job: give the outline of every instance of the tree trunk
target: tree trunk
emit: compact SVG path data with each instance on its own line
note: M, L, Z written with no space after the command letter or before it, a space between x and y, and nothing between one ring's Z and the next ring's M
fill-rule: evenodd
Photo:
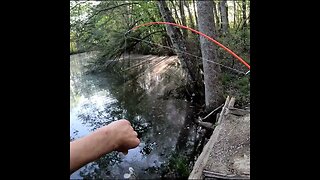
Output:
M228 17L228 13L227 9L226 0L222 0L220 3L220 8L221 18L221 22L222 34L225 35L228 31L228 24L229 26Z
M189 1L185 1L184 3L187 8L189 18L190 22L190 25L192 29L195 29L195 26L192 15L189 5Z
M247 20L250 24L250 12L247 18L246 16L246 19L241 21L241 22L236 30L237 31L244 28L246 25L247 27L247 22L246 24Z
M233 5L234 7L233 11L234 10L233 18L234 17L233 27L235 30L236 26L236 12L237 14L236 2L235 1L237 0L233 0Z
M241 18L242 14L241 16L242 13L239 11L241 11L241 7L242 5L240 1L237 1L238 12L237 13L237 20L238 24L237 27L241 27L240 26L242 22L242 16Z
M160 28L164 30L164 35L166 39L167 44L166 42L166 44L171 48L172 48L172 44L170 38L166 32L166 30L163 26L163 28ZM160 10L160 9L157 5L158 13L159 17L162 17ZM157 21L153 18L152 21L155 22ZM151 17L150 14L149 16Z
M176 19L178 24L181 24L181 19L179 18L175 4L173 1L174 0L170 0L171 3L175 14Z
M215 18L216 19L220 18L217 16L216 17L213 11L211 13L213 17L212 25L213 27L214 32L213 33L215 36L217 33L217 27L215 22Z
M200 42L199 36L191 33L191 37L194 37L194 40L193 38L189 38L188 41L187 41L190 48L192 54L194 54L198 56L200 56L200 44L199 40ZM190 9L190 5L193 5L188 3L191 3L191 1L186 1L184 0L184 3L187 8L190 22L190 25L192 29L199 29L195 26L195 22L194 22L192 13Z
M219 31L220 24L220 20L218 19L220 19L218 15L218 12L216 6L216 4L213 0L213 10L215 18L216 26L216 33L220 32Z
M179 7L181 19L182 25L186 26L187 25L186 23L186 19L184 9L184 0L179 0ZM187 33L187 29L182 29L183 35L186 40L187 40L188 35Z
M190 83L191 88L197 86L196 84L197 82L201 82L199 70L198 66L194 59L191 57L181 52L187 52L187 49L185 40L182 35L178 27L177 27L170 25L166 25L166 29L175 50L178 56L178 57L182 62L182 66L187 70L188 74L188 83ZM170 10L169 10L165 1L163 0L158 0L158 4L160 11L161 14L164 20L164 21L168 22L175 23Z
M246 25L250 26L250 2L249 1L248 6L247 10L248 8L248 14L249 12L248 17L248 24Z
M221 70L219 66L207 61L208 60L218 62L216 47L213 43L201 36L200 38L201 50L203 61L204 80L205 84L205 99L206 109L209 110L219 106L223 102L222 89L222 85L220 80L220 76ZM211 37L215 38L213 26L214 21L213 16L213 1L197 1L198 22L199 30L205 34Z
M198 20L196 10L195 4L195 0L193 0L193 6L195 18L195 26L197 30L198 28Z
M246 20L247 22L246 13L246 0L242 0L242 12L243 24L242 28L243 26L243 28L247 26Z

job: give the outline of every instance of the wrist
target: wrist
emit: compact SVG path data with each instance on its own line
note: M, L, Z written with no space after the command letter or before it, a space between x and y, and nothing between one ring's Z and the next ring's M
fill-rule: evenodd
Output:
M119 148L118 141L116 137L114 132L113 131L112 133L113 129L107 126L105 126L99 129L99 130L101 134L102 138L104 142L100 144L104 144L105 146L104 145L105 149L105 152L109 153L109 152L117 150Z

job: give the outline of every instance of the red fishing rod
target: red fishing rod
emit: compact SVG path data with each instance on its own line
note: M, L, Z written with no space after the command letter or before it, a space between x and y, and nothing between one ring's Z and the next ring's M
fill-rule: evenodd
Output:
M150 22L148 23L142 24L134 27L130 30L127 33L131 31L131 30L135 30L143 26L145 26L157 24L164 24L176 26L181 28L189 30L204 37L209 40L213 42L228 52L232 55L248 68L249 69L248 73L250 70L250 65L240 57L232 51L219 42L203 33L186 26L180 25L175 23L167 22Z

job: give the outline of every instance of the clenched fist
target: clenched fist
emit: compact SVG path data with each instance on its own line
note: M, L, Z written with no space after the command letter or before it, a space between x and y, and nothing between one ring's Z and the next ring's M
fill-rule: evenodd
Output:
M76 140L70 143L70 173L72 173L84 165L97 159L104 155L113 151L118 151L127 154L129 149L137 147L141 141L137 137L137 133L132 127L129 121L123 119L111 123L98 129L90 134L86 136Z

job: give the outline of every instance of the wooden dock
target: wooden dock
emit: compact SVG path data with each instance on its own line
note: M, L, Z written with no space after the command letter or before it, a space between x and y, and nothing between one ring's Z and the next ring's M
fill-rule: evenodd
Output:
M227 97L227 98L218 118L217 125L199 157L198 158L188 179L246 179L250 179L250 111L234 108L235 99Z

